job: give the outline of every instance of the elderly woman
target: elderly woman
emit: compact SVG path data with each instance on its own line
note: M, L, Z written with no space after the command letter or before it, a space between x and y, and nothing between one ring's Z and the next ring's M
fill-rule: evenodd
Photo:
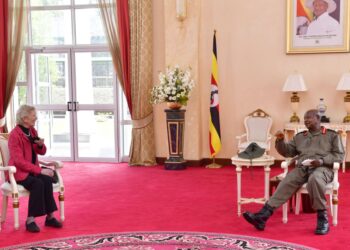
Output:
M53 195L52 177L54 174L53 170L46 168L44 169L40 167L37 155L44 155L46 152L46 147L44 143L44 139L39 138L36 130L34 126L37 119L35 107L27 105L23 105L17 110L16 119L17 126L10 132L8 145L10 156L9 165L14 165L17 169L15 176L17 183L25 187L30 192L28 208L28 217L26 221L26 230L30 232L40 232L40 229L35 222L35 217L46 215L45 226L57 228L61 228L63 224L54 217L53 212L57 210L57 207Z

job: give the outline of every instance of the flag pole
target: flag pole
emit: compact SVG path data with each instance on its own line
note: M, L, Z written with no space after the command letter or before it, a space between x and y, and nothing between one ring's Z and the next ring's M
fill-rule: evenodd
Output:
M206 165L206 168L220 168L223 166L221 165L216 163L215 160L215 156L213 156L212 159L212 163L208 165Z
M214 28L213 45L212 68L210 87L211 88L210 97L210 106L209 129L209 134L210 154L212 158L212 163L206 166L206 168L221 168L221 165L215 163L215 155L220 151L221 147L220 119L219 118L219 102L218 79L218 71L217 56L216 35L217 31Z

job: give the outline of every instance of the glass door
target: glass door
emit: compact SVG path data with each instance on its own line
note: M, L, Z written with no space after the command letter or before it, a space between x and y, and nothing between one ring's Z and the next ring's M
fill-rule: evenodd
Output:
M74 70L75 74L73 88L74 109L73 116L75 126L74 130L77 135L77 142L75 146L75 158L79 161L92 161L98 159L98 161L116 161L118 154L116 126L118 118L116 100L116 80L113 68L112 59L109 52L105 51L95 51L95 52L80 50L75 50L73 54L74 62Z
M72 130L72 117L68 109L67 105L70 101L72 97L71 87L70 67L71 61L69 51L58 51L30 50L27 62L30 66L31 72L29 72L29 78L32 80L30 85L32 89L32 95L28 95L29 103L31 103L36 107L38 115L38 121L37 125L39 132L39 136L45 139L45 143L48 149L46 155L49 158L53 157L65 160L73 160L73 144L74 140Z
M117 130L118 115L117 110L116 80L111 59L109 52L99 50L93 51L76 50L72 49L48 50L33 50L29 52L30 63L31 93L29 103L33 103L38 112L38 120L37 125L40 136L44 138L48 149L45 157L73 161L107 161L114 162L118 161Z

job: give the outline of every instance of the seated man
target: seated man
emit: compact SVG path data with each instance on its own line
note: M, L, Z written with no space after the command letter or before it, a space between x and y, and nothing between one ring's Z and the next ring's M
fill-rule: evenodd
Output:
M333 174L332 167L334 162L342 162L344 155L344 149L340 137L335 131L324 128L320 126L320 117L317 110L308 110L304 116L304 122L308 131L301 132L295 135L291 141L287 142L284 141L284 135L280 130L275 134L276 138L275 146L278 152L285 157L297 157L297 165L281 182L272 196L258 213L244 212L243 216L247 221L253 225L259 230L264 230L267 219L272 215L274 210L286 202L303 184L307 182L307 189L310 196L313 209L317 211L317 226L314 234L327 234L329 230L329 225L327 216L325 190L327 183L331 182L333 178Z

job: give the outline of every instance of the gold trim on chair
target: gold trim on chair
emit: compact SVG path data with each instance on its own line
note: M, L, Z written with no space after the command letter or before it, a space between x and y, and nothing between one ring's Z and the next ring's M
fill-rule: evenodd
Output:
M59 201L64 201L64 195L60 194L59 195L58 197Z
M270 117L270 115L266 113L266 112L261 109L257 108L259 109L257 109L254 111L248 114L248 116L259 117Z
M19 202L13 202L13 208L19 208Z

